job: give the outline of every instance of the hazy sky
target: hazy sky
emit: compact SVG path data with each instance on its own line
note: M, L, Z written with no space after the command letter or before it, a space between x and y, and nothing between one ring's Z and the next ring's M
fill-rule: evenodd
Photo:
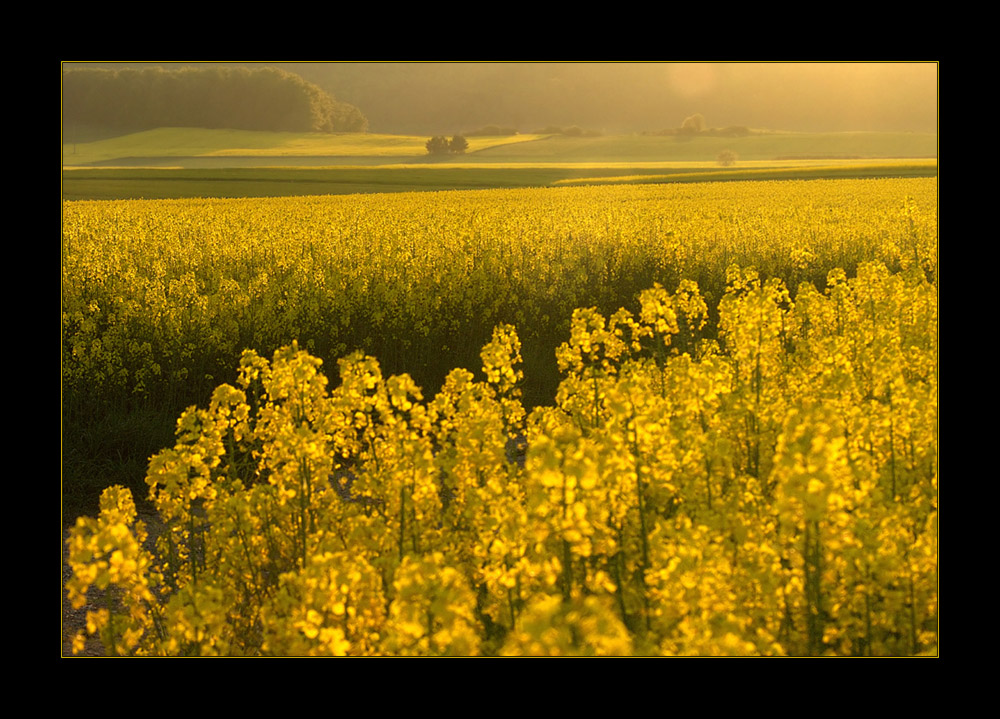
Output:
M323 63L241 63L247 65L273 64L297 73L333 94L338 99L355 105L368 117L372 132L447 133L469 131L487 124L515 127L523 132L551 125L574 125L610 132L656 131L680 126L686 116L701 112L709 128L734 125L794 131L897 131L936 132L938 111L938 64L934 62L880 63L715 63L673 62L651 63L617 62L381 63L331 62ZM171 70L184 66L180 63L155 63Z
M493 63L331 64L317 68L300 66L300 72L346 101L358 105L368 116L374 130L403 131L407 125L421 126L450 119L458 126L476 123L512 124L529 131L532 124L575 124L608 130L649 131L679 126L684 118L699 111L711 127L734 125L808 131L870 130L935 132L937 128L937 63L925 63Z

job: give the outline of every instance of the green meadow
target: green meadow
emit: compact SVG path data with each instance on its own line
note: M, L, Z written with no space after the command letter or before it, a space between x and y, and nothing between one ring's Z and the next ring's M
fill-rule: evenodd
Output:
M267 132L221 129L209 130L194 128L160 128L91 142L75 143L71 141L72 129L64 132L63 161L64 166L87 166L120 163L132 166L146 162L156 164L172 159L182 161L197 158L205 159L219 167L231 166L233 158L248 157L261 161L280 158L293 165L307 158L370 158L417 157L426 155L425 144L428 138L419 136L374 134L370 133L313 133ZM469 152L477 152L498 146L532 141L543 136L529 135L469 138Z
M633 135L594 137L570 137L559 135L524 135L468 138L469 150L463 155L432 157L425 152L426 137L370 134L279 133L181 128L164 128L96 141L63 144L63 199L159 199L201 197L253 197L557 186L567 184L586 184L737 180L936 176L937 136L925 133L769 133L736 138ZM715 158L726 149L739 157L732 167L720 167Z

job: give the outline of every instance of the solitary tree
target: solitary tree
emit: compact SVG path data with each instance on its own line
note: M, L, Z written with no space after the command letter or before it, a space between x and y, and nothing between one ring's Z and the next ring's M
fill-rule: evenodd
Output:
M448 139L444 136L435 136L428 140L425 146L429 154L433 155L446 154L450 151L450 145Z
M464 154L468 147L468 141L461 135L455 135L452 139L449 145L449 151L454 154Z
M723 150L717 157L717 161L720 166L727 167L732 166L738 158L737 154L730 150Z

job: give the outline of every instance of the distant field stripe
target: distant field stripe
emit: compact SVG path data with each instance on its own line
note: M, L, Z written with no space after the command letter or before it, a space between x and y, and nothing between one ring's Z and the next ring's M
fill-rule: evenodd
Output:
M780 179L820 179L843 178L848 179L872 177L933 177L937 175L937 161L924 163L880 165L779 168L744 170L739 169L708 172L694 170L674 173L604 177L569 178L555 181L554 185L621 184L642 183L726 181Z
M746 167L708 169L704 164L685 167L649 167L556 165L515 167L485 165L441 166L419 166L327 168L77 169L63 173L63 199L170 199L204 197L244 197L352 194L358 193L542 187L550 186L843 178L896 177L934 177L937 173L937 161L876 163L848 161L823 165L792 163L779 167Z

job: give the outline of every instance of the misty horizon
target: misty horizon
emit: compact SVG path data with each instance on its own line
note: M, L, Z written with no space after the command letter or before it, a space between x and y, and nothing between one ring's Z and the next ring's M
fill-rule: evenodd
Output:
M168 70L189 66L274 66L295 73L331 94L336 100L355 105L369 119L369 132L411 134L470 132L485 125L500 125L528 132L548 126L578 126L607 133L653 132L680 126L686 117L701 113L707 127L745 126L750 128L797 132L938 132L938 66L936 62L814 63L649 63L619 62L601 63L455 62L373 63L351 62L283 63L66 63L63 68L161 66Z

